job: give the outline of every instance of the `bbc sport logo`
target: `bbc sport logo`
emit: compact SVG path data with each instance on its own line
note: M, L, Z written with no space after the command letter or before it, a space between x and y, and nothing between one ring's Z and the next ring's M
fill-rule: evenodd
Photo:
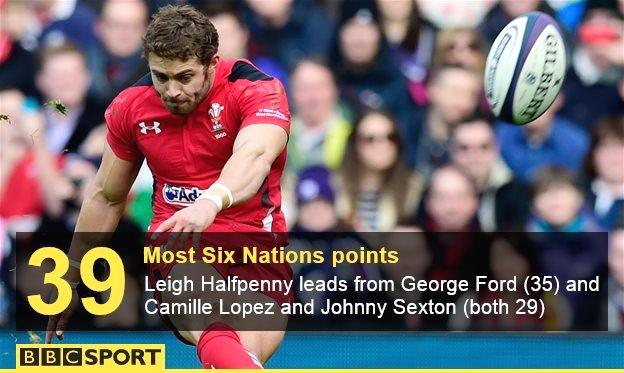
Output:
M142 367L164 369L164 362L165 346L157 344L144 345L126 344L101 344L87 345L81 344L45 345L17 344L16 349L16 367L62 367L66 368L77 367L87 367L118 368L122 367L133 370Z

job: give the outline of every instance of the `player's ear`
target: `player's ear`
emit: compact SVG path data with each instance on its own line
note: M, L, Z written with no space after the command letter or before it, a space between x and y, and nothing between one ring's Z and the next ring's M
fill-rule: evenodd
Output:
M215 54L211 59L208 67L210 71L216 69L216 67L220 59L220 56L217 54Z

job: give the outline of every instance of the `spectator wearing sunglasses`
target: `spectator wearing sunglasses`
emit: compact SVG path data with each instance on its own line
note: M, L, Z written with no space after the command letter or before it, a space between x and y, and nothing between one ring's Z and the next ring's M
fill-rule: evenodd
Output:
M388 231L394 229L398 222L412 216L419 201L422 187L422 182L420 176L411 172L405 164L401 155L402 145L398 135L396 122L390 114L381 110L372 110L364 113L356 123L347 143L345 158L339 172L337 206L339 216L360 231Z
M451 136L450 157L454 165L465 172L473 181L478 191L480 198L480 203L477 215L481 229L487 231L507 230L522 227L529 214L529 207L526 202L530 197L527 187L515 178L512 172L501 158L499 146L490 123L486 118L477 117L460 123L454 129Z

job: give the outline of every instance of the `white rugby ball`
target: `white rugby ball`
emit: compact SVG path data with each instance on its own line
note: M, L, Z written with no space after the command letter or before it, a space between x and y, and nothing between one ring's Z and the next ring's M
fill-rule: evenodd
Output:
M516 124L525 124L534 120L544 113L551 105L562 87L566 68L566 54L564 42L556 22L549 16L540 12L531 12L514 19L502 30L495 40L488 54L484 74L484 86L487 100L494 115L502 120Z

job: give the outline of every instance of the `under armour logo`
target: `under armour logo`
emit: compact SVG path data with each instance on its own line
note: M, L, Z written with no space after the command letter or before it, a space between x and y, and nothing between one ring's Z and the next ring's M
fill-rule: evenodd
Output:
M142 122L138 124L141 129L140 132L143 134L148 134L146 133L150 130L154 130L156 135L163 131L159 128L160 124L159 122L154 122L152 126L148 126L144 123L146 122Z

